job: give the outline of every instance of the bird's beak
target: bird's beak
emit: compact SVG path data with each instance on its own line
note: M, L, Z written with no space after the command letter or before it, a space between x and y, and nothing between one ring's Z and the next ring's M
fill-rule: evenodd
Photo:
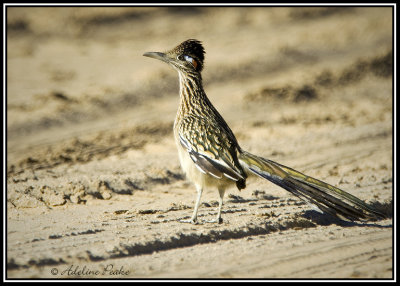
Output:
M169 59L167 55L163 53L157 52L147 52L142 55L144 56L160 60L165 62L169 62Z

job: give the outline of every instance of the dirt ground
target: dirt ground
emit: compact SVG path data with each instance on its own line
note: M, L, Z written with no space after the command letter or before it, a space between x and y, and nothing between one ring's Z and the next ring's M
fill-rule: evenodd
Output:
M71 7L7 7L7 14L7 274L8 278L229 278L393 278L392 176L393 172L392 8L388 7L302 7L218 7L162 7L77 8ZM228 189L225 199L222 224L202 223L193 226L178 221L191 215L196 195L195 187L186 180L180 168L172 131L178 100L178 77L176 72L165 64L142 56L143 52L167 50L190 38L201 40L206 50L203 82L208 96L229 124L243 149L268 158L335 185L372 204L388 215L388 219L370 222L345 222L320 214L281 188L260 179L250 179L245 190ZM212 219L217 212L218 191L205 190L199 214L201 220Z

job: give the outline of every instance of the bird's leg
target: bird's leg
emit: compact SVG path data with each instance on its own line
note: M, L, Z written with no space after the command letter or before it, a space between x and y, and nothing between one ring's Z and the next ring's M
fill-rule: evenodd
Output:
M221 224L223 221L222 217L221 216L221 212L223 203L223 199L225 191L225 189L224 188L220 188L218 189L219 193L219 206L217 216L214 220L206 221L208 222Z
M197 224L197 215L203 190L202 186L196 185L197 193L197 197L196 202L195 204L193 213L191 219L187 220L180 220L180 222L188 223Z
M217 216L215 222L219 223L220 225L223 221L223 220L221 216L221 212L223 203L223 199L225 191L225 189L218 189L219 193L219 206Z

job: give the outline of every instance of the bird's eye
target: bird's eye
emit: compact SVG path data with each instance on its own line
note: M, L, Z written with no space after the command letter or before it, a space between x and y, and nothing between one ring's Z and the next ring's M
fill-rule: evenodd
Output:
M195 68L197 68L197 64L198 65L196 61L196 59L195 61L192 57L185 55L184 58L185 60L191 63L194 67Z
M189 56L185 55L184 58L186 61L191 62L193 61L193 58Z

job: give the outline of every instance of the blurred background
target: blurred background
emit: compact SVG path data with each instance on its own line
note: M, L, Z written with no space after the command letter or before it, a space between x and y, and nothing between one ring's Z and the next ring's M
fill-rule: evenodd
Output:
M123 136L129 146L136 135L125 131L136 126L150 129L165 124L165 134L172 125L178 102L178 82L176 72L166 65L142 56L146 51L164 51L189 38L195 38L203 42L206 52L205 66L203 77L206 92L230 124L235 124L240 136L241 127L250 124L263 127L314 120L292 113L288 107L318 100L329 100L342 103L333 111L319 116L321 103L313 112L327 123L342 120L360 120L345 114L351 111L351 104L360 103L360 96L373 94L386 110L391 110L392 44L392 7L241 7L7 7L7 136L10 167L38 162L27 154L39 146L85 135L122 129L105 141L104 145L121 144ZM58 155L45 160L60 160ZM338 109L348 108L339 116ZM76 157L64 154L72 161ZM370 108L379 108L373 103ZM372 109L371 114L380 113ZM120 142L114 142L115 136ZM392 115L384 113L383 117Z

